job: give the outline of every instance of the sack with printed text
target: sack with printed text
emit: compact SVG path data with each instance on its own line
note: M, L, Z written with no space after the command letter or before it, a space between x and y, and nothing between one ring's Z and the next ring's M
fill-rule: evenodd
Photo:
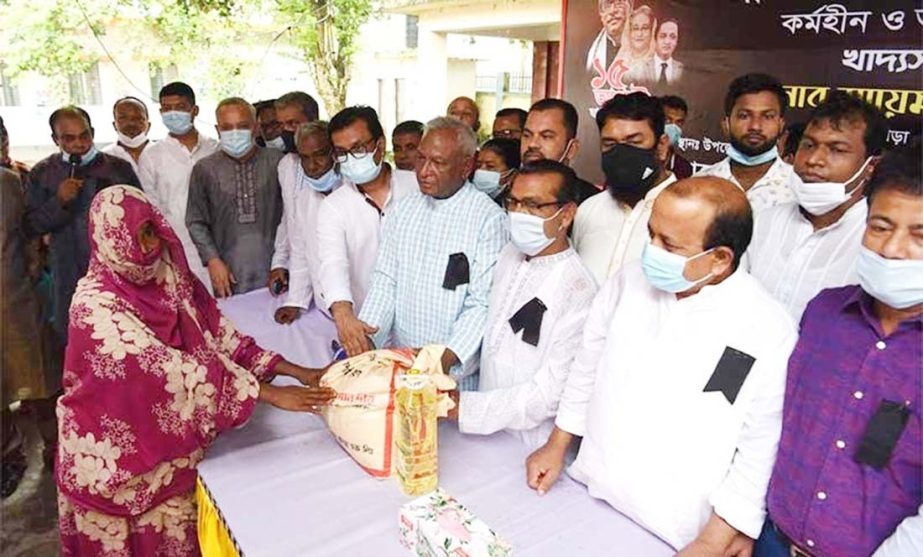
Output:
M320 381L320 386L332 388L337 394L335 400L323 410L322 415L329 429L343 449L368 473L377 478L389 478L394 471L395 447L395 434L399 425L395 409L395 377L412 369L434 376L437 386L441 390L452 390L456 381L443 373L441 362L444 346L429 345L422 348L415 357L413 350L404 348L375 350L332 364ZM453 404L447 394L440 393L438 405L438 416L445 417Z

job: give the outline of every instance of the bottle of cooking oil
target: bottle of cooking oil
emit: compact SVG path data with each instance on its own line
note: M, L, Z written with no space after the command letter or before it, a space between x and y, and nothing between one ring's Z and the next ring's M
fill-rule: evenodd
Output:
M435 490L438 484L437 427L437 390L431 376L412 369L406 373L398 376L396 383L396 409L398 413L400 426L397 437L397 458L396 467L401 487L405 494L412 496L419 496Z

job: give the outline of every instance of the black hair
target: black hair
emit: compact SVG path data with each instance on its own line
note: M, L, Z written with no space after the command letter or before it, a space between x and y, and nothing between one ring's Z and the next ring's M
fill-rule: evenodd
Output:
M113 105L113 115L115 114L115 110L118 105L123 102L128 101L134 101L139 104L143 107L145 117L148 118L149 116L148 110L145 102L138 98L134 96L125 96L117 100Z
M704 247L706 251L721 246L729 247L733 252L732 270L736 270L752 239L754 220L752 210L749 204L745 204L744 212L727 210L719 205L717 214L705 233Z
M636 92L625 95L616 95L605 103L596 114L596 121L600 132L609 119L618 119L636 121L647 121L654 133L656 142L663 135L665 124L665 117L662 105L659 99L640 92Z
M783 147L783 157L795 154L800 143L806 127L805 122L795 122L787 125L785 131L787 134L785 143Z
M663 108L669 108L681 110L688 115L688 103L682 98L675 95L668 95L660 97L660 101Z
M511 169L519 168L521 163L520 146L520 141L507 138L492 138L483 143L479 149L493 152L503 159L507 167Z
M495 118L508 117L516 117L518 120L520 128L524 128L528 113L528 112L520 108L503 108L496 113Z
M253 104L255 110L258 116L263 110L270 109L275 109L275 99L270 99L268 100L262 100L257 102Z
M916 138L910 144L896 147L885 152L875 169L865 189L868 204L871 205L875 195L884 190L895 190L916 197L923 197L923 180L921 164L923 157L923 150L920 138Z
M93 131L91 120L89 114L83 109L74 105L69 105L57 109L51 113L48 123L54 136L56 133L54 127L58 119L62 117L72 117L84 119L90 131Z
M293 104L297 104L301 108L302 112L309 121L314 121L319 119L319 106L316 100L310 95L301 91L295 91L284 94L275 100L274 105L277 108L287 106Z
M392 137L403 134L415 134L422 137L425 127L424 123L414 120L408 120L398 124L392 131Z
M730 115L734 105L739 98L744 95L762 92L768 92L772 93L777 97L780 107L780 114L784 115L788 106L788 96L781 82L776 78L770 75L762 73L750 73L735 78L729 85L724 104L725 114Z
M679 21L675 18L666 18L659 21L656 27L654 35L655 39L662 26L667 23L672 23L676 25L679 30Z
M576 138L579 121L578 113L574 105L562 99L550 98L545 98L534 103L530 108L529 113L533 112L555 110L561 110L562 116L568 139Z
M578 203L577 183L578 179L573 169L566 165L560 162L548 159L543 159L527 164L518 170L514 181L521 176L536 175L545 175L554 174L561 178L561 182L556 194L556 200L561 203Z
M345 108L336 114L330 121L328 128L328 134L331 138L334 133L347 127L360 120L364 121L374 141L385 136L376 111L371 107L363 105L358 105Z
M186 98L190 103L191 105L195 106L196 102L195 94L192 88L186 83L177 81L169 83L161 88L158 97L159 100L166 96L178 96Z
M860 120L865 123L864 143L867 155L874 156L881 154L886 144L888 132L887 120L881 110L861 97L842 90L835 89L829 92L825 100L820 103L812 112L807 125L828 121L833 128L839 130L841 125L845 122L850 123Z

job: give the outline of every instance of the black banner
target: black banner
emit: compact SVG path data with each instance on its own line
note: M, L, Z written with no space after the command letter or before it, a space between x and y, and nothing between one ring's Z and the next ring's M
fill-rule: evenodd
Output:
M564 0L563 97L576 105L581 118L579 138L583 147L574 165L581 176L599 182L602 178L599 162L598 132L593 118L599 106L614 95L640 91L655 95L675 94L686 99L690 109L678 150L697 165L714 163L724 157L728 144L721 127L727 85L737 76L751 72L764 72L776 76L785 84L789 102L788 123L806 120L807 114L833 87L855 92L882 109L890 120L889 144L905 144L911 135L919 134L923 112L923 2L910 0L840 1L790 0Z

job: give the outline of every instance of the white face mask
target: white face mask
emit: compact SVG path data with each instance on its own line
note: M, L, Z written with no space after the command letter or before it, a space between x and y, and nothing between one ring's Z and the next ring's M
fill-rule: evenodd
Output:
M265 147L282 151L286 149L285 143L281 135L271 140L265 141Z
M377 150L358 158L351 153L347 155L347 161L339 163L340 174L354 184L359 185L368 183L376 179L380 174L382 167L382 162L375 163L375 153Z
M858 182L848 192L847 187L856 180L865 170L871 160L870 156L856 173L844 183L834 182L825 182L805 183L797 174L793 174L791 185L794 194L800 206L806 211L813 215L823 215L835 209L850 199L852 193L864 183L865 178Z
M856 269L860 285L869 295L890 307L897 309L905 309L923 303L923 260L906 260L888 259L869 249L861 245L856 265Z
M512 170L502 173L495 171L481 169L477 169L473 177L472 182L476 189L486 194L492 198L502 191L503 187L501 182L505 177L509 175Z
M147 132L143 132L133 137L129 137L118 131L117 132L118 142L125 147L133 149L139 147L148 141Z
M545 219L541 217L519 212L509 212L511 241L520 251L529 256L534 256L541 252L554 242L555 238L550 238L546 236L544 228L545 223L557 217L563 209L562 206L555 214Z

